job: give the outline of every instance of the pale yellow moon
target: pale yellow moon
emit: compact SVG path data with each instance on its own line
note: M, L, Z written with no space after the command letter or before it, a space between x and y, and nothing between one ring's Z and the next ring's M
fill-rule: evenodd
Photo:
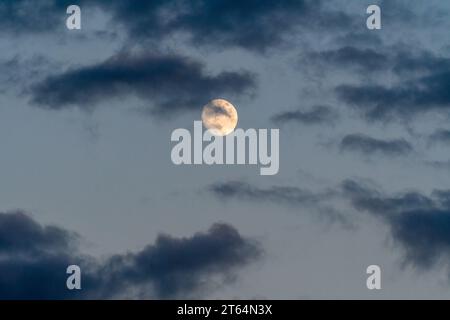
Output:
M234 106L229 102L223 99L214 99L204 106L202 113L202 121L204 125L209 131L212 135L219 136L224 136L229 134L234 131L238 121L238 115L236 110Z

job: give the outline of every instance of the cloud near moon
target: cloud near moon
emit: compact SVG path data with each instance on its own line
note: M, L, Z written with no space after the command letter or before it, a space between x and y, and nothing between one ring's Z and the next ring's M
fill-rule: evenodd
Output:
M209 131L212 135L219 136L224 136L229 134L234 131L238 121L238 115L236 110L234 106L229 102L223 99L214 99L204 106L202 113L202 121L204 125Z

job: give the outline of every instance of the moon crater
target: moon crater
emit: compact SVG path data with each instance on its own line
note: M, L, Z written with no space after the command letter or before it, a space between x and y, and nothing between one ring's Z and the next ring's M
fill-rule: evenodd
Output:
M237 112L235 108L231 103L226 100L222 99L214 99L204 106L202 113L202 121L204 125L209 131L212 135L219 136L224 136L229 134L234 131L238 121L238 116Z

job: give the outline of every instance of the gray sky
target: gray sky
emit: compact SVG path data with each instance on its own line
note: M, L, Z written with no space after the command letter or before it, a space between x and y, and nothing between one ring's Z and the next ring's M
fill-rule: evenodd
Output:
M227 9L219 0L215 6L201 0L199 7L188 6L186 17L175 7L184 1L155 2L153 7L129 1L80 1L83 29L70 31L65 28L65 3L41 0L44 18L33 17L27 23L17 12L31 1L0 1L1 22L0 129L0 203L5 219L21 209L42 225L55 225L79 234L81 242L69 260L75 263L85 254L98 261L109 261L111 255L144 252L149 244L159 253L158 235L163 234L190 242L198 231L204 234L218 221L238 232L251 253L213 258L215 273L206 272L208 266L199 265L198 277L181 289L163 282L164 273L152 273L147 279L150 288L128 288L117 295L131 297L166 297L308 299L449 298L450 236L450 208L445 197L432 191L449 189L449 140L441 130L449 130L450 44L448 40L450 4L446 1L281 1L276 5L269 1L250 1ZM257 166L174 166L171 161L171 132L178 127L192 130L194 120L200 120L202 106L218 95L233 102L239 114L239 128L280 128L280 172L274 176L260 176ZM373 263L382 266L382 291L367 290L365 268ZM366 29L366 6L376 3L382 8L382 30ZM237 181L235 193L225 195L213 188ZM235 87L249 72L254 85ZM345 181L354 181L360 189L348 191L343 185ZM229 72L232 80L222 83L220 74ZM175 69L186 73L182 78L171 68L176 63ZM291 111L280 122L272 119ZM303 191L311 197L305 200L299 196ZM194 252L188 259L202 260ZM27 286L18 296L27 297ZM311 120L315 109L323 110ZM175 276L183 278L183 267ZM7 288L0 297L9 297Z

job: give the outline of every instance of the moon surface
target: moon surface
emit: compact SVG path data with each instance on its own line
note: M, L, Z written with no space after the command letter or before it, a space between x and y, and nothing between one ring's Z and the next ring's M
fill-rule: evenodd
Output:
M225 136L233 132L237 124L238 120L238 116L237 112L235 108L231 103L226 100L222 99L214 99L207 104L203 107L202 116L202 121L204 125L209 131L212 135L219 136Z

